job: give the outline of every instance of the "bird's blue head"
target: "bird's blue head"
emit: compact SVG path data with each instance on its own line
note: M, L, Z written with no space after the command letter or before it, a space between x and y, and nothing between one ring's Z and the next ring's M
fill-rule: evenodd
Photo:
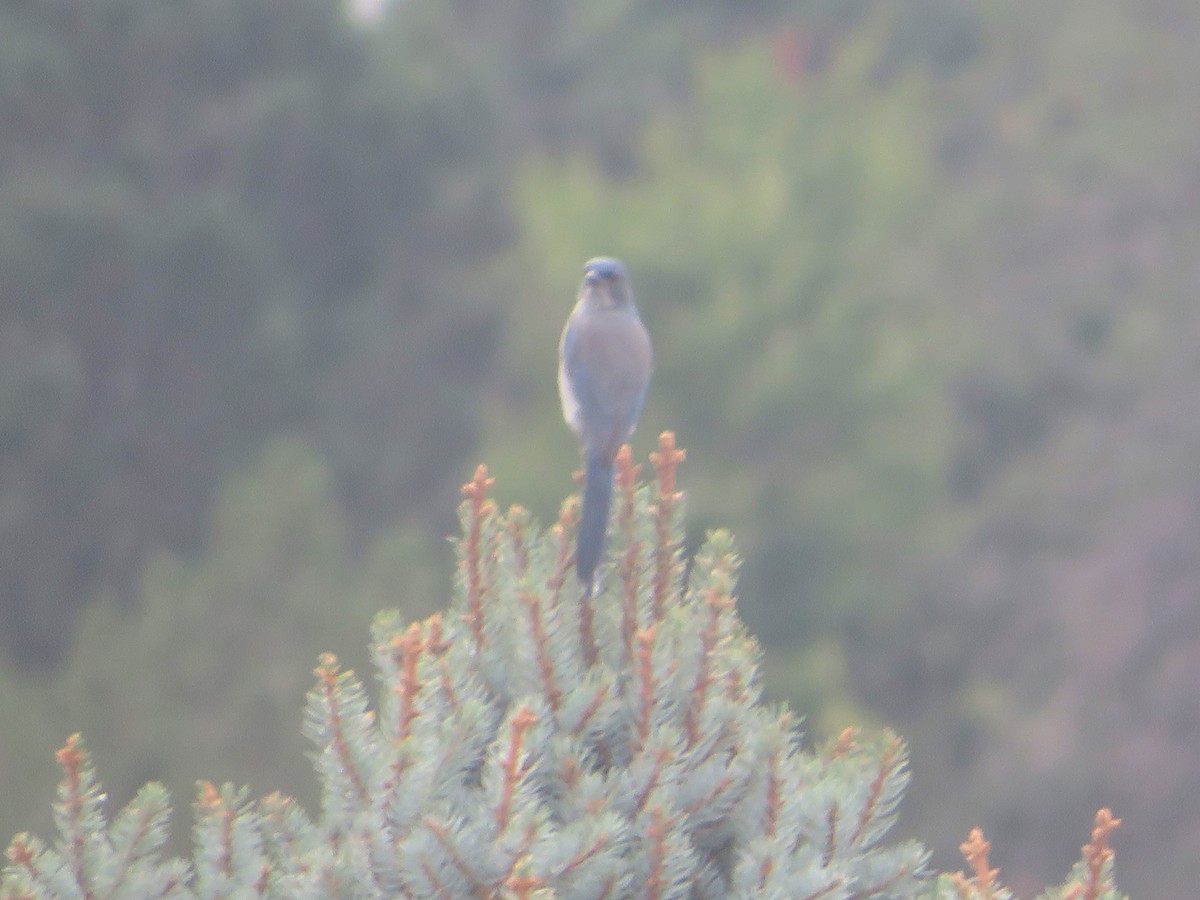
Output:
M632 298L627 271L623 263L612 257L596 257L584 264L584 278L580 290L580 298L601 307L620 308L632 304Z

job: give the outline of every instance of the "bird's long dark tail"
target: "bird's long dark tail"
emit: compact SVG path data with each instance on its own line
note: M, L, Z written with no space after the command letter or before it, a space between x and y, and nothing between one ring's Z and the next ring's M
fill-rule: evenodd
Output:
M604 550L606 530L612 494L613 463L603 455L589 452L586 457L584 495L576 546L576 569L579 580L586 586L591 587L595 571L598 566Z

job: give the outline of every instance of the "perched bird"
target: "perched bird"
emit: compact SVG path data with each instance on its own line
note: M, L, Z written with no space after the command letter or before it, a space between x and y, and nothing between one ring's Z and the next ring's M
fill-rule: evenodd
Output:
M611 501L614 458L622 444L631 436L641 412L654 363L650 339L637 311L625 266L615 258L599 257L586 262L576 304L561 336L558 381L564 417L579 439L585 468L585 486L576 550L576 573L590 595L594 574L602 556Z

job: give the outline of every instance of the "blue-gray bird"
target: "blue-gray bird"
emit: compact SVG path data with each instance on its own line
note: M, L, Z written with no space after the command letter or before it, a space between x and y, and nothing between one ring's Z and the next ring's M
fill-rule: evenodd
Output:
M587 261L576 304L561 336L558 381L564 417L579 438L585 469L585 486L576 549L576 572L590 596L595 571L603 553L612 492L613 468L616 453L633 432L643 406L653 366L651 341L637 311L625 266L614 258L598 257Z

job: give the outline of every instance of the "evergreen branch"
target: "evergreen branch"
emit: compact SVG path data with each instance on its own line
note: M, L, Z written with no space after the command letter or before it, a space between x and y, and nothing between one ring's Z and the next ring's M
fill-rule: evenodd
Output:
M228 875L232 856L231 841L233 812L222 805L218 791L211 782L203 781L199 787L199 797L197 801L198 819L214 819L218 821L217 834L215 842L216 851L214 868L220 873Z
M587 726L593 719L604 701L609 695L609 687L605 684L601 684L594 690L591 701L584 708L577 722L572 729L572 733L576 736L582 735Z
M766 763L766 800L766 820L764 824L764 833L769 837L776 836L782 799L780 795L779 761L779 751L777 745L771 744Z
M708 807L716 805L721 796L737 784L737 779L732 775L727 773L718 780L709 791L694 800L682 809L682 813L685 817L689 817Z
M507 530L512 548L514 564L514 572L517 581L523 580L527 574L529 565L529 559L525 532L529 517L528 511L518 505L514 505L508 510L507 523Z
M425 826L434 836L437 842L458 872L471 887L475 895L482 900L488 896L485 885L478 880L475 873L462 856L457 848L451 840L447 827L442 823L431 817L425 817L424 822ZM441 883L431 879L436 885Z
M653 750L651 760L651 767L640 790L636 793L633 808L635 812L641 812L654 792L659 786L663 769L670 751L665 747L660 746Z
M882 895L911 873L905 865L899 865L893 873L867 887L856 890L848 896L846 900L864 900Z
M645 832L648 843L649 870L646 881L646 900L658 900L664 893L665 848L666 842L666 820L661 805L655 805L650 811L650 822Z
M562 692L555 682L554 668L546 633L542 618L540 597L537 593L525 591L521 596L529 612L531 635L543 692L552 711L557 712L561 704Z
M856 827L849 841L850 846L856 845L862 837L874 815L887 780L893 773L896 760L901 746L898 738L894 736L888 742L878 763L878 768L869 788L867 799L860 812Z
M689 745L694 747L699 739L699 719L701 711L705 704L711 681L711 665L714 660L714 650L719 634L719 619L723 609L720 594L716 589L710 589L707 593L709 608L709 615L699 633L700 642L696 649L697 657L697 672L692 688L686 713L684 726Z
M505 886L517 900L528 900L542 885L542 881L535 876L527 874L520 875L514 874L505 880Z
M390 642L396 669L400 673L393 687L393 691L397 697L399 704L394 737L397 742L404 740L411 732L412 723L417 714L415 702L420 686L417 679L417 669L419 657L428 644L422 640L420 624L413 622L402 635L396 634Z
M577 851L562 867L559 872L560 875L568 875L590 860L598 856L611 840L608 832L602 832L588 848Z
M37 860L46 853L39 841L26 833L22 833L15 836L6 850L6 855L12 864L20 868L25 876L27 883L35 885L46 881ZM24 896L32 896L32 894L25 894Z
M579 606L580 645L585 665L590 668L598 662L598 650L594 630L594 606L592 600L592 585L588 584L584 589Z
M830 746L826 758L831 762L851 752L857 746L857 729L850 727L846 727L840 732L838 737Z
M119 879L112 887L114 891L121 886L120 878L137 863L152 854L165 840L164 830L170 807L165 792L160 788L155 792L156 785L145 785L113 824L114 850L120 848L115 861Z
M649 736L652 710L655 702L655 683L652 658L654 637L658 627L656 622L637 633L637 674L639 689L638 722L637 733L639 746L644 746Z
M675 544L673 540L675 529L675 506L682 498L682 492L676 491L676 466L686 458L685 451L676 448L674 434L665 430L660 435L657 451L650 453L650 459L655 465L658 485L657 498L652 510L656 535L655 550L655 569L651 606L654 620L660 619L668 598L671 578L675 565Z
M727 699L735 703L746 703L748 696L747 684L742 676L742 672L736 668L732 668L725 674L725 694Z
M814 892L808 894L801 900L823 900L842 888L845 878L838 877L833 879L821 888Z
M332 752L339 762L340 780L352 786L357 802L365 806L370 804L371 796L351 749L352 742L347 731L348 724L345 713L356 714L358 710L349 711L343 708L346 702L345 692L349 683L348 673L340 672L336 658L333 654L325 653L320 657L320 665L314 670L317 676L324 719L323 723L328 734L328 750Z
M328 845L321 841L311 821L293 798L274 791L262 799L259 804L265 838L272 849L271 856L279 862L280 877L298 873L312 874L325 869Z
M538 721L537 717L529 707L523 705L511 716L511 734L507 755L502 765L503 779L500 801L495 812L495 821L497 833L503 832L507 826L512 800L517 784L528 770L527 764L522 762L524 751L523 743L527 730Z
M68 739L67 744L55 754L65 778L60 787L60 799L55 810L68 861L75 883L84 898L92 898L88 845L103 835L104 823L100 808L104 796L96 783L79 734L73 734Z
M422 856L420 859L420 868L427 881L433 886L436 892L436 896L441 900L455 900L455 896L448 887L441 882L429 860Z
M638 476L641 470L641 464L633 462L632 451L629 444L624 444L619 448L615 461L614 484L620 502L617 506L616 520L618 524L618 532L626 542L634 537L635 513L635 499Z
M199 785L195 809L194 841L197 847L202 849L196 860L196 877L201 895L220 896L241 891L263 892L270 877L270 864L262 850L262 821L247 802L248 790L225 785L218 789L212 782L202 781Z
M830 806L827 812L826 825L826 840L822 856L822 866L827 868L831 864L838 848L836 836L840 811L838 802L834 801Z
M555 555L555 564L547 583L551 594L550 605L556 609L560 604L562 591L568 580L572 557L572 546L568 536L573 531L576 524L575 514L579 508L577 498L567 498L562 505L559 518L551 530L554 539Z
M621 500L617 515L618 529L626 548L619 566L619 581L623 586L621 612L621 637L622 661L627 664L632 660L634 652L634 636L638 628L638 599L640 592L641 559L643 551L642 543L638 538L635 524L636 500L636 480L642 466L632 463L630 447L624 444L618 453L616 471L614 479Z
M1082 847L1083 865L1085 876L1083 881L1073 880L1069 882L1063 895L1063 900L1096 900L1115 892L1110 873L1114 852L1108 845L1109 837L1121 823L1121 819L1114 817L1110 809L1102 808L1096 813L1090 841Z
M765 892L770 876L774 870L774 859L768 854L763 854L759 869L758 893Z
M467 608L464 619L470 626L477 650L482 649L484 643L483 620L483 596L485 589L482 540L484 522L494 512L495 506L487 497L487 492L494 483L494 479L487 476L487 467L481 464L476 469L473 479L462 486L461 491L468 503L467 516L468 527L460 564L465 572L467 584Z
M626 577L624 582L626 589L623 594L620 631L621 637L621 663L627 666L632 664L635 653L636 636L638 629L638 597L640 589L640 569L631 565L626 572Z
M973 827L967 840L960 845L960 850L973 871L973 878L969 879L957 872L952 876L954 884L962 900L995 900L994 881L999 869L989 867L989 857L990 843L984 837L981 829Z
M510 852L511 859L508 870L501 878L501 883L507 885L509 881L515 880L518 884L528 884L527 878L533 878L533 884L529 886L530 891L540 884L540 880L534 877L526 871L529 861L529 850L537 830L533 824L526 824L521 839L516 848ZM517 871L525 872L524 876Z
M435 614L429 618L429 635L426 644L429 650L435 654L437 660L439 687L443 698L452 712L460 707L460 700L446 656L447 644L443 643L441 636L442 620L440 614Z
M1114 817L1109 809L1103 807L1096 814L1091 843L1084 845L1083 852L1088 864L1089 876L1084 895L1085 900L1095 900L1106 886L1102 884L1105 867L1110 865L1114 855L1113 851L1107 844L1110 835L1121 823L1121 819Z

